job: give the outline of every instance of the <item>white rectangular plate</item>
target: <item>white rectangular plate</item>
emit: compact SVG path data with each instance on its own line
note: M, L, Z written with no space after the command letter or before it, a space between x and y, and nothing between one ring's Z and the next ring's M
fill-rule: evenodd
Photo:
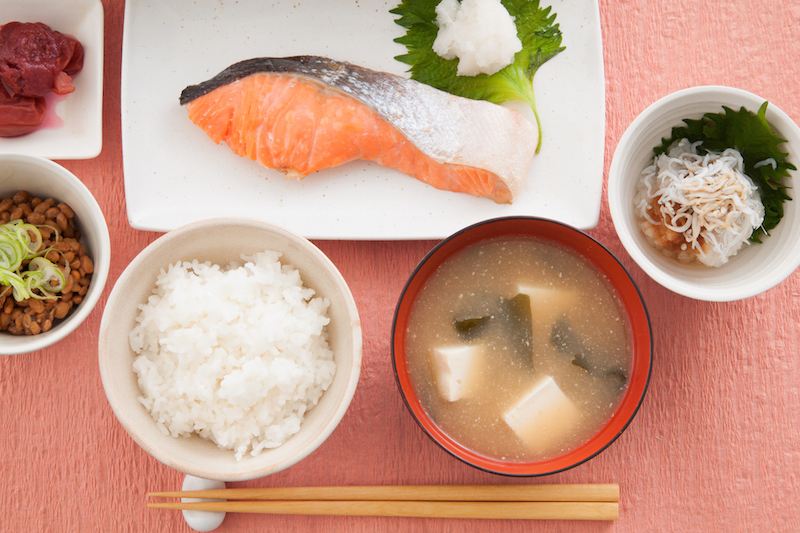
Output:
M499 205L485 199L435 189L396 171L368 162L354 162L310 175L302 181L286 179L283 174L233 154L225 145L215 145L200 128L193 124L177 101L184 87L204 81L235 62L254 57L308 55L323 56L405 76L407 66L393 59L406 49L392 40L405 34L389 11L399 2L352 0L302 0L262 2L253 0L196 0L189 2L126 1L122 72L122 128L125 189L129 221L133 228L163 232L205 217L246 216L276 223L306 237L322 239L439 239L477 221L501 216L528 215L555 219L586 230L596 226L599 216L604 156L605 105L604 76L599 9L596 1L562 0L553 4L566 50L544 65L534 77L544 142L532 165L523 190L513 205Z
M104 50L104 12L101 0L0 0L0 25L10 22L41 22L48 25L53 30L72 36L82 43L85 53L83 69L73 79L75 91L63 97L48 100L48 109L43 126L27 135L10 138L0 138L0 153L18 153L36 155L52 159L91 159L100 154L102 147L103 64Z

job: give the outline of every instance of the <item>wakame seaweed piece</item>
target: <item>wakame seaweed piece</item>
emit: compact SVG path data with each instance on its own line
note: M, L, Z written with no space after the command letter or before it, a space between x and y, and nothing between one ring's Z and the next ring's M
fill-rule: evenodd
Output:
M459 300L458 306L453 313L453 324L460 338L465 341L472 341L485 333L501 310L498 294L494 291L488 290L475 290L463 295Z
M594 375L595 370L594 366L589 362L590 350L587 349L584 343L572 329L566 318L561 318L552 326L550 341L553 346L560 352L568 356L572 357L572 364Z
M475 339L487 325L491 317L489 316L483 316L479 317L459 319L454 318L453 323L460 338L467 341Z
M579 367L587 372L592 373L589 367L582 354L578 354L572 361L572 365Z
M620 369L615 369L610 371L605 374L605 378L610 379L616 380L618 383L620 388L624 388L628 380L627 373Z
M527 363L532 365L533 361L533 338L532 317L530 299L528 295L520 293L510 299L503 301L506 309L508 336L511 345L516 349L519 354L521 359Z
M566 318L561 318L552 326L550 342L558 351L572 358L571 364L580 368L595 377L615 381L621 390L626 386L628 378L626 372L619 368L613 368L604 372L602 367L593 363L594 353L578 335L572 329Z
M567 354L572 355L583 350L583 343L579 337L575 334L566 318L560 318L553 326L551 330L550 343L560 352Z

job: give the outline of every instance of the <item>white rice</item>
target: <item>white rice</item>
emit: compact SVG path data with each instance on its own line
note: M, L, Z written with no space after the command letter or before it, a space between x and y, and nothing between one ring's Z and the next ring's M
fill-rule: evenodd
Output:
M133 364L142 394L140 401L152 416L162 433L178 437L196 434L213 441L222 448L233 450L238 461L246 453L256 456L264 449L278 447L299 430L305 414L315 405L333 380L335 365L326 334L328 299L314 296L314 291L303 286L299 272L291 266L279 263L280 253L267 251L250 256L242 256L243 263L233 263L224 269L210 263L188 262L172 264L158 276L156 287L136 318L137 324L130 334L130 346L138 356Z

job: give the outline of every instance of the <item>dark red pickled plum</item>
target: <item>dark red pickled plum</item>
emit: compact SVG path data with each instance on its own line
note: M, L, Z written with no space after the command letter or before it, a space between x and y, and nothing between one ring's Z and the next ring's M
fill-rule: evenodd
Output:
M46 111L46 106L44 98L40 97L35 98L10 95L0 83L0 137L14 137L26 134L38 128L43 122Z
M45 97L51 90L57 94L66 94L74 91L71 77L82 69L84 53L81 43L75 39L53 30L43 23L30 23L10 22L0 27L0 79L10 95L28 97Z

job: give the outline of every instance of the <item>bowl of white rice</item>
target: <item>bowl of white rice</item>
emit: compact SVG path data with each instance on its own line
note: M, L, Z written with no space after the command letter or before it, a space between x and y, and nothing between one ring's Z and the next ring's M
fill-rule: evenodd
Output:
M133 439L160 462L187 474L211 480L238 481L263 477L289 467L313 452L337 427L354 395L361 367L362 331L356 306L348 286L333 263L311 242L278 226L247 219L209 219L168 232L143 250L127 267L114 286L104 310L99 335L99 367L104 388L114 414Z
M800 193L795 185L798 170L789 168L780 183L792 200L782 201L783 216L775 227L756 235L760 243L749 237L764 223L763 186L749 174L763 173L760 167L780 171L779 160L765 156L751 157L754 135L737 137L752 147L725 147L737 149L707 148L707 139L699 141L676 140L657 159L653 149L672 139L673 129L689 126L684 120L698 121L708 114L734 116L743 110L758 116L767 99L740 89L721 86L701 86L678 91L662 98L648 107L632 122L619 141L609 170L608 183L609 208L616 231L625 249L639 266L654 280L671 291L694 299L719 302L738 300L757 295L779 284L795 271L800 264ZM780 161L800 169L800 127L771 100L766 105L763 117L774 135L783 140L777 146L786 156ZM725 123L723 119L715 118L713 122Z

